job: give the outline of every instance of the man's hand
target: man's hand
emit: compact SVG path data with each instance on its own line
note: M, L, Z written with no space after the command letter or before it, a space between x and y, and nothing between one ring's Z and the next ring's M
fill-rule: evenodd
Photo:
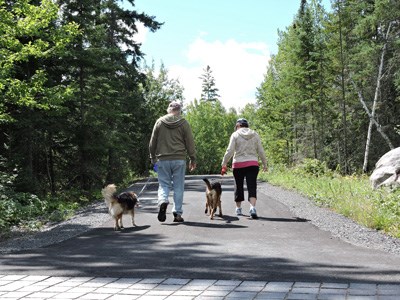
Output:
M189 166L189 171L191 172L195 170L197 166L196 163L190 163Z
M227 172L227 166L223 165L225 166L222 166L221 170L221 174L222 176L226 174Z

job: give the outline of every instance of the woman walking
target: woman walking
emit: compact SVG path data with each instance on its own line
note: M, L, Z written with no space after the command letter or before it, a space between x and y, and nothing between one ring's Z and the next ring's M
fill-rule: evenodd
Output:
M257 177L260 169L258 161L258 158L262 159L263 171L267 171L267 161L264 150L262 146L260 137L254 130L250 129L246 119L241 118L237 120L235 127L235 131L231 136L228 146L222 162L221 176L227 172L227 164L233 156L232 166L235 183L235 191L236 215L240 216L242 213L241 203L245 200L244 193L244 179L246 179L246 184L248 192L248 200L250 204L249 214L253 219L257 219L258 217L256 209L257 191Z

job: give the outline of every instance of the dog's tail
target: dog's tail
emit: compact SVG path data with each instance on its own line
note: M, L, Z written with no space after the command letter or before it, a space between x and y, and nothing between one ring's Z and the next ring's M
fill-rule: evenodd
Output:
M211 190L212 188L210 182L207 178L203 178L203 180L206 184L208 189Z
M105 201L107 204L108 205L115 201L116 185L114 184L110 184L103 188L101 192L103 196Z

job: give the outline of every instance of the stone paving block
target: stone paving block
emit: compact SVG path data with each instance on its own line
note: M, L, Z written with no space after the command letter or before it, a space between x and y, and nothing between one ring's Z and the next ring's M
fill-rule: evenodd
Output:
M0 286L0 292L6 292L15 291L26 286L26 283L25 283L21 281L15 281L6 285Z
M231 291L229 290L207 290L202 293L201 292L201 296L205 296L222 297L228 295Z
M185 285L188 286L209 286L214 284L217 280L208 280L198 279L194 279L192 280L187 284Z
M97 293L103 293L112 294L116 294L122 291L124 289L113 288L101 287L96 289L92 292Z
M259 292L263 290L264 286L248 286L238 285L234 290L234 291L243 292Z
M146 284L158 284L166 280L166 278L145 278L147 279L143 279L139 281L139 283Z
M379 290L387 290L385 289L392 290L396 290L400 291L400 284L378 284L377 287Z
M202 291L212 286L203 285L205 286L199 285L185 285L180 288L180 290L185 291L196 291L200 290Z
M96 277L71 277L71 278L66 281L70 281L83 282L87 282L95 278Z
M286 291L291 289L294 284L294 282L268 282L263 290L264 291Z
M322 283L316 282L295 282L293 286L294 287L300 287L315 288L319 288L321 284Z
M180 291L176 291L171 295L180 296L190 296L192 297L200 295L202 292L203 294L203 290L178 290Z
M203 296L201 295L193 299L196 300L223 300L226 298L222 297L217 297Z
M130 289L137 289L150 290L158 286L158 284L154 283L146 283L138 282L140 283L136 283L131 286Z
M29 275L19 280L28 281L36 282L41 281L48 279L51 276L37 275Z
M144 295L149 296L168 296L174 293L174 291L168 290L153 290L149 291Z
M219 280L213 285L233 286L237 286L242 283L240 282L242 281L234 280Z
M352 289L375 289L377 288L377 284L361 283L350 283L350 284L349 288Z
M265 281L244 281L239 285L242 286L252 286L263 287L268 283Z
M325 289L320 289L319 294L320 295L325 295L329 294L334 295L346 295L347 293L347 289L339 289L327 288Z
M39 283L43 283L44 285L49 284L53 285L61 282L65 282L67 280L71 278L69 277L63 277L55 276L53 277L49 277L45 279L40 281Z
M125 279L121 278L104 286L104 287L117 288L127 288L131 286L141 280L139 279L133 279L135 278L129 279Z
M137 299L144 300L165 300L166 297L164 296L147 296L145 295L140 297Z
M298 287L294 286L291 290L292 293L299 294L317 294L319 292L319 288L317 287Z
M255 292L241 292L233 291L227 295L226 299L238 299L243 300L250 299L254 299L255 296L256 298L257 293Z
M44 292L53 292L60 293L65 292L71 289L71 287L65 286L52 286L48 287L42 290Z
M237 287L234 285L220 285L222 286L215 285L211 285L213 286L209 286L206 290L215 291L232 291Z
M325 294L323 295L319 294L318 296L318 300L346 300L346 295L330 294Z
M15 281L10 280L1 280L0 278L0 287L6 285L10 284L11 283Z
M67 292L74 293L89 293L94 291L95 289L96 291L96 287L85 287L80 286L72 288Z
M383 286L378 286L378 295L382 295L387 296L391 295L396 296L400 299L400 285L398 286L397 287L392 285L393 286L387 286L381 287Z
M368 296L356 295L352 296L354 295L348 295L347 298L347 300L378 300L378 297L376 296Z
M91 280L86 282L87 283L94 284L98 284L96 285L102 286L116 281L119 278L107 277L96 277Z
M317 299L317 295L315 294L303 294L289 293L289 294L286 299L289 300L315 300Z
M352 295L367 296L372 296L377 295L377 290L375 289L362 289L356 288L358 289L352 288L351 287L348 291L348 295Z
M22 292L26 291L27 292L36 292L41 291L47 288L46 286L34 285L27 285L29 286L25 286L19 289L18 290L18 291L22 291Z
M68 293L64 293L56 295L50 299L79 299L77 298L81 297L87 293L76 293L66 292Z
M119 295L114 295L107 299L108 300L135 300L139 298L139 296L129 295L125 295L117 294Z
M112 296L112 294L90 293L89 293L80 297L80 299L97 300L107 299L108 298Z
M322 283L321 285L321 289L327 288L334 289L347 289L349 286L349 284L343 283Z
M164 284L167 285L184 285L186 284L191 280L187 279L171 278L169 278L162 282L163 286Z
M388 289L379 289L377 293L379 295L387 295L385 296L393 295L397 295L399 298L400 300L400 290L392 289L394 290Z
M285 298L288 293L284 292L261 292L259 293L258 293L255 299L260 300L281 300L285 299Z
M118 279L112 283L110 284L133 284L138 282L143 279L139 278L120 278Z
M152 290L167 290L174 291L178 290L183 286L181 285L173 285L161 284L157 286Z
M28 276L26 275L6 275L2 277L1 280L5 280L6 281L8 280L13 281L20 280Z
M33 293L32 293L26 296L26 298L35 298L46 299L51 298L57 295L57 293L49 293L39 292L35 292Z
M149 291L148 289L144 290L146 289L135 289L130 288L122 290L119 294L126 295L124 294L129 295L143 295Z
M57 286L62 287L69 287L71 288L76 287L81 285L83 283L76 281L72 281L66 280L68 281L57 283L58 284L52 286L56 287Z
M26 292L16 291L12 291L14 292L9 292L4 294L1 298L4 299L13 298L20 299L24 299L22 298L28 295L32 293L30 292Z
M168 296L168 297L164 299L166 300L192 300L195 298L191 296L177 296L173 295L172 296Z

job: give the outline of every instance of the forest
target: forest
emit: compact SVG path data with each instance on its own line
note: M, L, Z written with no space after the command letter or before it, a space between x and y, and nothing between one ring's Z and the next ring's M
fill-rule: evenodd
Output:
M55 0L0 0L0 229L18 223L26 213L40 215L47 211L59 211L97 199L103 185L111 182L126 186L139 178L149 176L152 169L149 158L148 143L154 122L165 113L168 103L173 100L181 101L185 107L184 116L190 122L195 137L198 159L197 174L219 174L221 161L237 118L245 117L262 138L270 166L294 167L307 159L315 159L341 175L366 174L372 171L376 162L385 152L400 146L400 0L331 0L331 11L326 11L318 0L299 0L299 9L291 24L279 31L278 52L271 57L262 82L257 83L256 105L247 105L241 112L223 107L218 96L218 83L213 79L212 66L204 66L202 92L197 99L183 99L183 86L168 74L168 70L163 66L156 70L153 62L147 62L139 44L133 39L139 21L152 32L162 29L163 24L154 16L136 11L134 0L127 0L133 9L128 9L116 0L83 0L77 1Z

